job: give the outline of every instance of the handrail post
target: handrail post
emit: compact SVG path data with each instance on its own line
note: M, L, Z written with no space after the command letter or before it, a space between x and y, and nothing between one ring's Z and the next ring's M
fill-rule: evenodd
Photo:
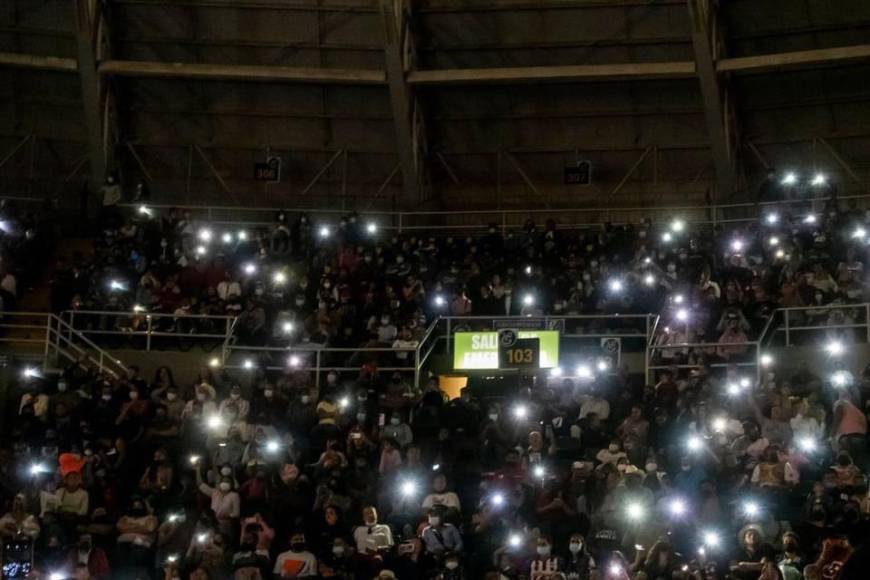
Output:
M150 352L151 348L152 326L152 318L150 315L146 315L146 322L147 326L146 333L146 352Z
M870 303L865 303L865 322L866 338L868 343L870 343Z
M72 333L75 328L74 324L75 310L70 311L70 318L68 335L68 339L71 344L72 341ZM58 332L62 331L60 325L58 325Z
M315 352L315 386L319 394L320 388L320 378L321 354L321 350L319 347Z
M45 344L44 351L43 369L45 369L48 362L51 341L52 335L51 331L52 319L52 315L50 314L46 316Z
M756 386L760 385L761 377L761 338L755 342L756 358Z
M419 387L419 382L421 369L420 356L420 351L422 347L422 340L417 346L415 350L415 360L414 381L414 385L415 389Z
M399 212L398 215L398 225L397 223L398 233L401 234L402 233L403 225L403 212Z
M784 312L785 320L785 328L786 342L785 346L787 347L791 346L790 339L790 323L789 310L785 308Z
M447 347L446 354L449 358L452 351L452 347L451 343L452 339L452 320L451 316L446 318L447 324L447 332L446 343Z
M100 349L99 355L98 366L101 373L104 372L103 366L103 362L104 356L102 349Z

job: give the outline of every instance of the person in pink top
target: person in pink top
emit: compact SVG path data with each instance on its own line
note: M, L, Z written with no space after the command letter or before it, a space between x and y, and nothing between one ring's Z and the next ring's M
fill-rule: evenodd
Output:
M867 420L865 414L850 400L846 390L840 389L838 393L838 398L833 407L833 419L831 429L832 437L839 451L848 451L858 466L865 466L866 453Z

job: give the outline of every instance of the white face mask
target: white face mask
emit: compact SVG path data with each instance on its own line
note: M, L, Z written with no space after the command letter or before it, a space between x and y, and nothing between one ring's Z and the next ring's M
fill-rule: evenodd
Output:
M619 449L619 446L615 444L611 444L608 446L608 450L612 453L616 453Z
M59 383L58 382L57 389L60 392L65 392L67 389L67 384L63 382Z
M537 550L538 555L545 557L549 555L551 550L550 546L539 546L538 545Z
M399 418L394 417L390 419L390 423L395 426L399 425L401 422Z
M576 542L571 542L569 545L569 551L573 554L579 553L581 551L582 547L582 543Z
M129 391L129 396L130 400L137 400L139 397L139 393L135 391L131 391L130 393Z
M231 393L230 397L234 400L238 400L240 397L240 393Z
M111 394L103 394L102 396L102 400L107 401L111 401L112 397Z
M172 401L176 400L177 396L177 394L175 393L167 393L167 399L168 401Z
M201 402L204 402L206 399L206 395L203 393L198 393L196 396L197 400Z
M219 485L219 489L224 492L228 492L231 488L231 487L230 483L226 482L221 482Z
M436 516L430 516L429 515L428 520L429 525L434 526L438 526L440 523L440 517Z
M493 421L497 421L498 417L498 414L493 413L488 415L489 419Z
M302 395L300 399L303 404L308 404L310 400L310 399L309 395Z
M645 467L645 468L648 473L655 472L657 469L657 464L655 463L647 463Z
M270 389L266 389L265 391L264 389L264 396L267 398L272 398L274 391Z
M332 551L332 552L335 556L339 557L343 556L344 552L344 547L342 546L333 546Z
M459 562L454 560L450 560L445 563L446 568L451 570L455 569L459 566Z
M227 476L231 474L232 470L228 467L224 467L220 469L221 476L222 475Z

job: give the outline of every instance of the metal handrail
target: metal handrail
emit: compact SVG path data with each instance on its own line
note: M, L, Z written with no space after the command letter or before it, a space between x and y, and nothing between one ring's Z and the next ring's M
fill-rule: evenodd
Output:
M425 224L415 225L407 222L416 218L458 216L495 216L503 230L509 229L508 216L526 216L563 214L604 214L608 219L585 223L562 223L562 227L578 228L599 227L613 215L622 213L655 212L670 216L684 212L689 212L712 216L712 218L694 219L690 215L685 217L685 222L698 224L741 223L753 221L758 217L726 217L725 211L745 209L753 210L771 207L801 205L831 201L831 196L807 199L788 199L776 201L750 202L727 204L661 206L645 206L582 208L477 210L397 211L364 211L365 215L378 217L389 218L394 224L378 224L381 228L412 231L448 229L452 230L479 229L489 226L491 222L475 224ZM189 210L206 213L207 221L220 224L233 225L257 224L261 226L270 225L273 221L238 220L222 221L214 219L215 213L230 212L236 214L240 211L256 213L275 213L279 211L331 216L347 214L347 210L324 208L297 208L157 204L147 204L148 208ZM838 201L870 199L870 194L836 196ZM143 204L124 203L121 207L138 208ZM510 227L521 227L521 224L514 224Z

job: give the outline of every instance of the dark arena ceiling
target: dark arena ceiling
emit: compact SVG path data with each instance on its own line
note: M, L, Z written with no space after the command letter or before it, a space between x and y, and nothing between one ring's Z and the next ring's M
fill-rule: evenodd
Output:
M146 180L154 201L295 207L471 209L703 203L752 199L769 170L826 170L841 192L864 192L867 182L870 133L870 2L859 0L85 0L4 0L0 5L0 194L30 196L75 195L86 178L100 184L107 170L116 170L127 185ZM253 165L272 154L282 158L281 183L255 182ZM565 185L565 169L583 159L592 162L592 185Z

